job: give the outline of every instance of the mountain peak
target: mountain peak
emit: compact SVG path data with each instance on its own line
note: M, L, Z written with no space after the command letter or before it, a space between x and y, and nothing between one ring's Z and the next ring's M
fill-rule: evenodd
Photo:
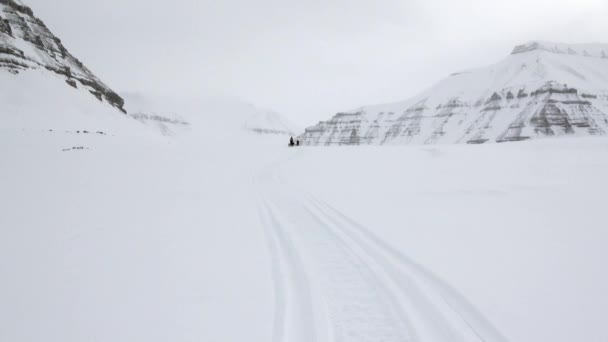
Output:
M513 55L531 52L534 51L542 51L557 54L576 55L584 57L608 58L608 44L569 44L540 41L533 41L516 46L511 53Z

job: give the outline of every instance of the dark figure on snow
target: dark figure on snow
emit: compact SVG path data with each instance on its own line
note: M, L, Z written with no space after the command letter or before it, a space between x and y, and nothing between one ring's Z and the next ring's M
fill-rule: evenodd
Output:
M300 141L298 140L297 139L296 146L300 146Z
M293 138L292 136L290 139L289 146L292 147L295 145Z

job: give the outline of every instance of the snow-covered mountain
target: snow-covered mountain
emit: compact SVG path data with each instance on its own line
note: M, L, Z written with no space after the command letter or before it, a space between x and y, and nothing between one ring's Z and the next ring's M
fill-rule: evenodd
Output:
M608 44L567 45L544 42L533 42L513 48L512 54L499 63L483 68L454 74L414 98L398 103L364 107L349 112L336 114L333 118L306 129L300 139L307 145L405 144L468 143L504 142L556 136L583 136L604 135L608 134Z
M54 35L40 19L35 16L32 10L20 1L12 0L0 0L0 110L2 117L0 128L9 129L68 129L95 130L112 128L128 130L136 122L127 118L123 99L97 77L66 49L59 38Z
M245 132L251 132L260 135L295 135L299 129L284 116L274 111L257 107L248 102L234 97L217 95L211 96L202 96L198 98L169 98L159 95L151 95L134 92L128 92L121 95L126 99L126 106L130 116L145 124L158 128L163 135L177 135L186 128L195 127L201 128L197 131L209 134L216 131L220 135L230 134L228 135L241 134Z
M261 134L295 135L297 130L295 125L288 120L282 115L273 111L256 109L249 117L246 121L244 128L250 131Z

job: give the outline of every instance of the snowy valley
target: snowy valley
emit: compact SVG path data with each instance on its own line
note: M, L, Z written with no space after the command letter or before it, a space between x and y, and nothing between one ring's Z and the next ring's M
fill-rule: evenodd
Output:
M517 47L507 59L493 66L454 75L413 99L401 103L368 107L345 113L307 129L299 138L309 146L286 148L287 140L302 131L285 116L232 97L175 98L132 92L115 92L76 59L23 2L14 0L0 0L0 341L23 342L139 341L372 342L537 342L606 341L607 274L608 223L604 212L608 169L608 44L570 45L537 42Z

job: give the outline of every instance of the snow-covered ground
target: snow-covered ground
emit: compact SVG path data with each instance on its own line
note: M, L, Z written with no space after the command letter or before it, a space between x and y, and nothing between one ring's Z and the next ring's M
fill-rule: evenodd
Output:
M604 271L608 236L604 199L608 188L606 179L608 139L567 139L488 146L387 147L333 148L310 149L282 169L287 180L329 204L363 226L462 293L510 341L605 341L608 336L603 328L606 316L608 277Z
M4 129L0 138L0 209L0 341L9 341L345 341L478 341L559 342L608 340L605 325L608 279L604 270L608 240L605 208L608 140L603 138L568 139L474 146L319 148L287 148L285 138L243 132L239 125L236 130L216 132L194 122L191 132L176 137L72 134L61 132Z

